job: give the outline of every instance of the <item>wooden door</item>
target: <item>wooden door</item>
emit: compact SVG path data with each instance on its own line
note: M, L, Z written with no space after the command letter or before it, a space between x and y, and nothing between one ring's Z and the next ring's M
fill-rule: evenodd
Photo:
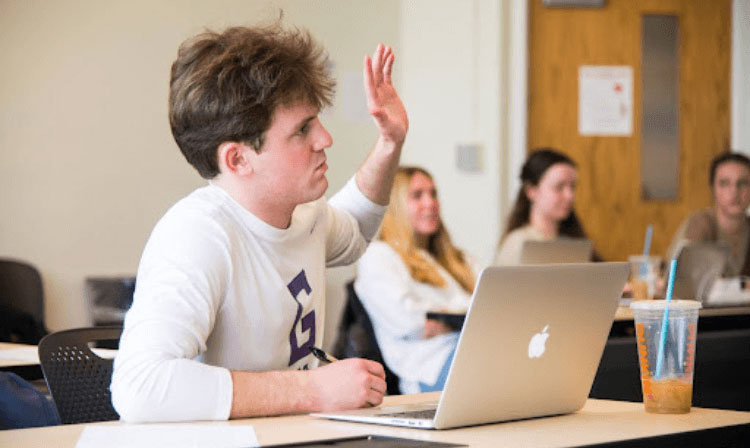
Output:
M651 254L663 255L680 223L693 211L711 204L711 194L707 179L710 159L730 146L730 104L731 0L607 0L604 8L549 8L542 5L542 0L529 0L529 87L528 148L547 146L558 148L572 157L579 165L579 184L576 200L576 209L597 250L608 260L625 260L627 256L641 252L647 224L655 225ZM641 58L642 22L644 14L677 15L679 31L678 120L679 162L678 193L676 200L644 200L641 196L641 84ZM578 68L582 65L625 65L633 67L633 133L626 137L585 137L578 134Z

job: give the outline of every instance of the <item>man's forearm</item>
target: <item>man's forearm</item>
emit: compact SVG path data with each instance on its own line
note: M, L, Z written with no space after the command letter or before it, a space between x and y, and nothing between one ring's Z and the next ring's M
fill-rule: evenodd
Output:
M380 404L386 389L385 374L382 365L373 361L351 358L310 370L300 370L257 372L231 371L233 386L233 395L230 418L297 413L332 410L353 409L365 406L375 406Z
M385 141L384 137L380 136L374 148L356 174L356 179L357 185L362 192L367 198L380 205L388 205L389 198L395 174L398 168L403 142L397 143Z
M236 418L311 412L315 407L314 399L310 393L309 378L301 371L292 370L286 371L251 372L243 371L231 371L233 386L233 394L230 418Z

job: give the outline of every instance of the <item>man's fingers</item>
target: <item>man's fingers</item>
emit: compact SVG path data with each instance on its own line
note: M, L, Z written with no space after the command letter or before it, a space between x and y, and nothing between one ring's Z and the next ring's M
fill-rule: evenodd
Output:
M387 384L385 380L381 378L373 376L370 380L370 389L374 390L382 394L386 392L387 388Z
M380 363L373 361L369 360L365 360L365 367L368 373L385 380L385 374L384 367Z
M383 71L384 73L384 80L386 84L392 84L391 76L392 68L395 57L392 53L388 55Z
M386 46L384 50L383 57L383 66L387 60L392 54L392 49L390 46Z
M378 46L373 56L371 70L372 72L374 85L378 85L382 82L383 76L382 72L384 64L384 57L385 47L381 42Z
M367 394L366 400L366 404L370 406L377 406L381 404L383 400L383 393L370 389L368 393Z
M364 79L366 98L368 105L376 104L375 89L375 82L373 77L372 64L372 59L367 54L364 59L363 67Z

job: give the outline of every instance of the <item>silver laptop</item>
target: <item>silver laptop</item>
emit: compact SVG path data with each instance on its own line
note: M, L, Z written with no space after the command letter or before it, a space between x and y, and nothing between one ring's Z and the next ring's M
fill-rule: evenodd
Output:
M628 263L588 263L580 264L497 267L488 267L481 272L442 394L438 402L372 408L312 415L331 419L414 427L440 429L568 413L579 410L587 399L629 271Z
M559 238L559 239L547 241L537 241L529 240L525 241L521 249L520 264L524 265L535 264L574 263L583 263L591 261L593 246L590 240L583 238Z

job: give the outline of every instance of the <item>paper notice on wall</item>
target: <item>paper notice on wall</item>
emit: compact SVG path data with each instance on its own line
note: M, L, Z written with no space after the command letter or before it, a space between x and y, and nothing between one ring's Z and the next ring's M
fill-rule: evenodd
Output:
M578 124L579 134L585 136L632 136L633 120L633 69L629 66L579 66L579 85Z

